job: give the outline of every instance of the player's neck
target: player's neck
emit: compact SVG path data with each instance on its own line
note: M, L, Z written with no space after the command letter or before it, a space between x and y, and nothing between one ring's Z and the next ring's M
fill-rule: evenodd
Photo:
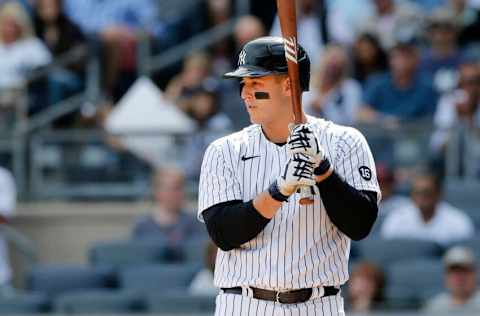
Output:
M269 124L262 124L262 130L266 138L270 141L277 144L285 143L290 135L289 124L294 123L293 120L287 119L280 120L268 123ZM306 116L302 113L304 123L306 120ZM289 116L284 116L287 117Z
M274 126L275 125L262 125L262 130L266 138L270 141L277 144L281 143L285 143L290 133L288 127L288 122L287 124Z

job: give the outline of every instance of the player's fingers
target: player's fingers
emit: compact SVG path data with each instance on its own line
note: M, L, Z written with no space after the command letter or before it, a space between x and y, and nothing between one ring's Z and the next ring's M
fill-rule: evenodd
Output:
M299 181L299 185L302 186L307 186L307 187L315 185L316 183L315 179L307 178L303 178L303 179Z

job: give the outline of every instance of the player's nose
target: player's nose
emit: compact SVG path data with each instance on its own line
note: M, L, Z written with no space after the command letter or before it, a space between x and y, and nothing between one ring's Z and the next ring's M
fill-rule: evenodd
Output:
M241 97L243 100L252 99L253 97L253 89L250 87L246 85L243 85L241 88Z

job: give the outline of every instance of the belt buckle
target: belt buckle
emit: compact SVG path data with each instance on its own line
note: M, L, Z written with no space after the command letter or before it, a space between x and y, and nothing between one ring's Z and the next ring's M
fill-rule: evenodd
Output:
M283 304L280 300L280 296L281 292L279 291L277 291L276 294L276 302L279 303Z

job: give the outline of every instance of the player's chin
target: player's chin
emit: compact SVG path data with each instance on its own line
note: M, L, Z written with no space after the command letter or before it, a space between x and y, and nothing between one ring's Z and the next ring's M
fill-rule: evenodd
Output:
M250 122L253 124L261 124L262 122L262 121L259 116L254 113L253 114L250 110L248 113L250 118Z

